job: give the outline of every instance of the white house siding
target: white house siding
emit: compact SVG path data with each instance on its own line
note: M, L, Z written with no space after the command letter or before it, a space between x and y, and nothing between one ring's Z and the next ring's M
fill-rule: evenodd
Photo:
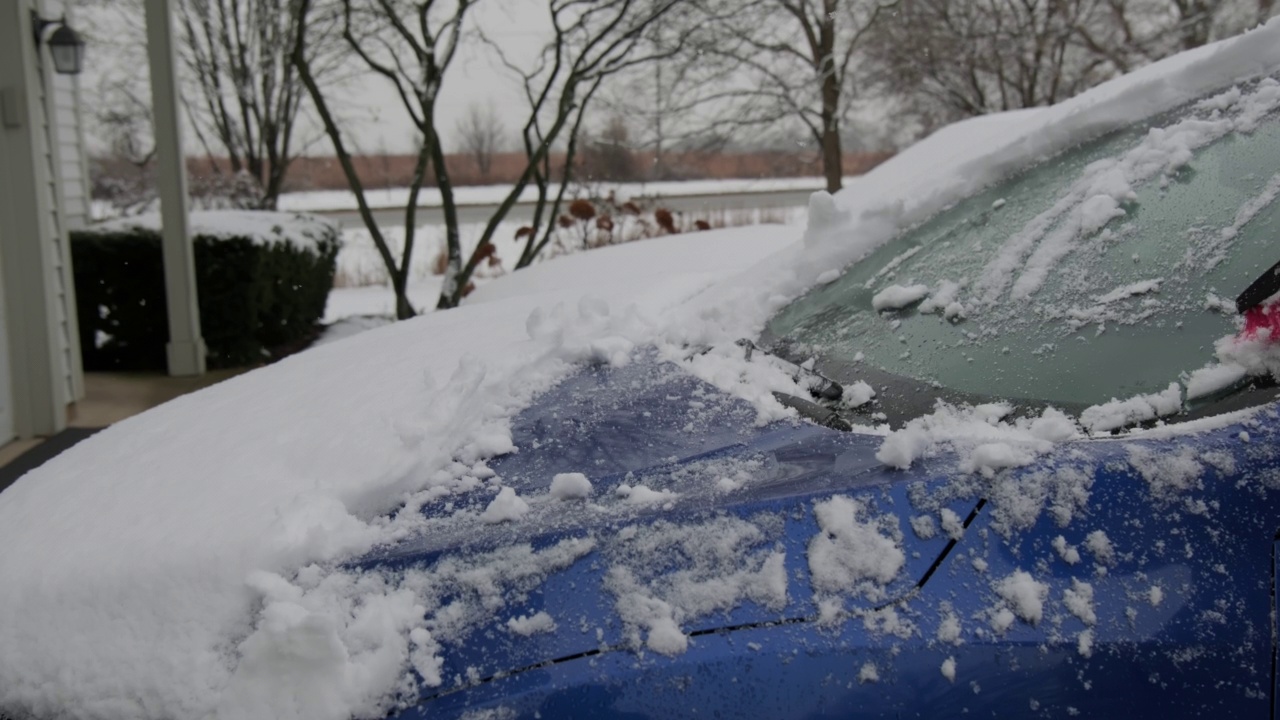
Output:
M58 323L58 372L63 381L68 401L73 402L84 396L73 278L71 271L68 231L86 226L89 219L86 172L78 86L75 76L56 74L49 65L47 50L39 53L39 73L42 83L39 100L45 108L45 124L42 128L50 171L54 234L49 239L53 246L50 256L53 262L51 282L57 296L56 310ZM65 14L74 28L74 16L70 4L57 0L41 0L38 4L42 18L60 18Z

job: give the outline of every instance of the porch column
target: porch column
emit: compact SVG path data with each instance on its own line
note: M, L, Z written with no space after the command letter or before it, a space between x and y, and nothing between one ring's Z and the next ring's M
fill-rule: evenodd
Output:
M173 376L201 375L205 372L205 347L201 333L194 267L194 249L189 236L187 187L184 156L182 149L171 0L145 0L147 38L152 94L157 164L162 223L162 242L169 327L167 354L169 374Z

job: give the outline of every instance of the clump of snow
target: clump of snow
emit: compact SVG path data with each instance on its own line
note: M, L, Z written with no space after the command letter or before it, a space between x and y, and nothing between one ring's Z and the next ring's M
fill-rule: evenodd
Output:
M913 530L918 537L925 540L931 539L937 535L937 529L933 517L928 515L913 516L910 521Z
M944 532L953 540L959 540L964 534L965 529L963 520L959 515L949 508L944 508L940 509L941 526Z
M816 282L819 285L829 284L840 277L842 273L839 269L832 269L824 272L817 277Z
M961 468L966 472L980 472L984 475L990 477L1001 470L1028 465L1034 461L1037 455L1036 451L1013 446L1007 442L983 443L973 449L962 463Z
M1095 298L1095 302L1102 304L1107 304L1135 296L1159 291L1160 284L1164 282L1163 278L1158 278L1140 281L1119 287L1101 296Z
M992 528L1005 537L1010 537L1014 531L1023 530L1032 527L1046 508L1059 527L1066 527L1078 513L1083 512L1087 507L1094 476L1091 469L1063 465L1056 468L1038 469L1028 473L998 477L988 495L992 503Z
M830 193L823 191L811 193L808 206L808 227L812 232L806 232L806 243L812 242L812 238L817 238L822 231L837 228L847 223L850 218L847 211L839 207Z
M387 709L380 699L400 681L400 669L414 657L427 682L439 681L438 666L429 658L438 648L423 624L423 609L411 591L371 579L361 580L346 574L330 575L309 592L273 573L256 572L246 580L250 589L261 597L263 607L254 630L237 646L240 660L219 703L218 714L223 717L280 717L296 713L315 718L343 718L340 708L353 708L365 715ZM350 592L360 583L361 602L356 603Z
M563 500L588 498L594 489L585 474L579 473L560 473L553 477L549 491L552 497Z
M506 626L509 631L515 634L527 637L537 634L552 632L558 627L553 618L546 611L540 611L532 615L513 617L507 621Z
M1104 565L1109 565L1115 561L1115 550L1109 538L1103 530L1096 530L1089 533L1086 537L1085 546L1093 555L1097 563Z
M1069 544L1063 535L1058 535L1051 542L1052 547L1056 550L1063 561L1070 565L1074 565L1079 563L1081 559L1080 555L1076 547Z
M1092 585L1073 578L1071 587L1064 591L1063 601L1065 608L1087 625L1094 625L1097 621L1097 617L1093 602L1094 592Z
M944 660L940 667L941 674L951 683L955 683L956 673L956 659L952 656L950 656Z
M1052 443L1060 443L1077 438L1080 434L1078 426L1067 414L1055 408L1049 407L1042 412L1041 416L1032 420L1029 430L1033 436Z
M1036 580L1028 572L1018 570L999 581L995 587L996 592L1008 605L1009 609L1025 622L1035 625L1043 619L1044 603L1048 596L1049 589L1047 585Z
M1256 376L1269 375L1280 378L1280 343L1272 339L1268 328L1261 328L1254 337L1229 336L1218 340L1215 346L1216 355L1223 364L1243 368L1247 374Z
M1087 408L1080 414L1080 424L1091 432L1101 433L1175 414L1182 410L1182 390L1180 385L1174 381L1162 392L1137 396L1123 400L1113 399L1106 403Z
M680 629L675 617L676 609L670 604L645 592L643 587L638 583L630 569L625 567L612 567L606 576L605 587L616 596L615 607L623 621L628 627L632 628L633 645L638 645L640 628L646 631L644 645L655 652L670 656L682 654L688 648L688 638Z
M480 515L480 519L486 523L493 524L517 520L529 512L529 504L518 496L513 488L503 487Z
M1129 463L1147 483L1152 496L1160 501L1167 501L1179 494L1198 487L1205 469L1200 461L1198 452L1195 448L1187 446L1174 453L1154 450L1145 446L1133 444L1125 446Z
M872 400L876 394L873 388L867 383L863 381L857 381L845 386L842 398L842 403L848 407L855 408L864 405Z
M1189 375L1186 386L1187 397L1188 401L1204 398L1231 387L1245 378L1248 372L1244 367L1235 363L1230 362L1212 364L1196 370Z
M958 294L964 286L960 283L949 280L943 280L918 307L919 311L925 314L942 313L945 319L951 320L963 316L965 312L964 306L958 302Z
M1089 658L1093 655L1094 632L1091 628L1087 628L1079 633L1077 637L1077 650L1082 657Z
M895 310L908 307L924 299L929 293L928 286L921 284L903 286L894 284L873 295L872 306L876 311Z
M944 615L939 625L936 635L938 641L945 643L958 644L962 643L961 634L961 626L959 618L952 611L947 611Z
M680 628L683 623L716 612L725 612L748 600L777 611L788 601L784 553L770 546L775 521L761 516L751 522L734 517L722 517L707 521L680 525L664 521L634 531L627 540L619 540L606 549L611 564L604 583L615 599L615 607L623 621L630 644L670 656L686 650L688 639Z
M906 617L898 612L893 603L882 607L862 612L863 625L868 632L878 635L891 635L903 639L912 638L916 633L916 629L913 623Z
M1002 605L992 613L990 620L990 627L998 634L1002 634L1012 627L1018 618L1011 609Z
M654 490L643 484L639 484L634 487L624 483L619 485L615 491L618 496L625 498L628 502L636 504L646 504L663 503L671 501L678 497L677 493L666 489Z
M809 542L808 561L814 587L819 593L862 594L874 599L883 598L883 588L898 575L905 563L905 554L901 546L902 536L896 517L891 515L872 516L864 500L839 495L815 504L814 510L821 531Z
M960 455L961 470L991 477L1001 470L1031 464L1038 457L1050 451L1056 443L1074 436L1074 425L1057 409L1049 408L1036 420L1021 418L1011 422L1003 419L1012 411L1012 407L1003 403L958 408L939 401L933 413L911 420L902 428L888 434L877 453L877 459L890 467L906 469L918 459L947 451L953 451Z

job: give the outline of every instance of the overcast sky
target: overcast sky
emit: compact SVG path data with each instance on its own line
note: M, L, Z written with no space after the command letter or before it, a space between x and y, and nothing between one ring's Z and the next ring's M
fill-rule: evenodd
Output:
M524 108L523 95L516 79L496 61L493 50L471 35L446 76L438 104L441 131L447 144L454 147L454 128L471 103L492 102L499 113L511 138L523 122ZM414 150L414 129L392 87L384 80L374 77L352 86L343 95L351 101L352 120L361 115L358 134L362 152L408 152ZM546 0L487 0L478 3L468 16L473 31L480 27L491 38L500 42L508 56L531 62L550 35Z
M530 62L549 36L546 0L486 0L477 3L467 16L470 23L467 39L444 81L438 105L439 129L448 145L454 146L454 128L471 103L492 103L503 118L511 142L524 116L523 96L515 78L497 62L493 52L473 35L478 28L502 44L509 56ZM350 139L362 153L401 153L413 151L415 130L390 83L370 73L333 89L333 99L340 107ZM145 78L145 47L136 42L119 15L123 5L109 2L103 8L84 3L76 15L89 42L85 72L81 81L88 113L92 113L97 88L105 81L121 78ZM96 124L87 117L91 152L104 150L102 139L92 136ZM327 138L312 144L309 154L327 155L333 152ZM183 142L190 154L202 152L189 127ZM318 124L309 130L314 137L319 131ZM141 90L148 90L146 84L138 83Z

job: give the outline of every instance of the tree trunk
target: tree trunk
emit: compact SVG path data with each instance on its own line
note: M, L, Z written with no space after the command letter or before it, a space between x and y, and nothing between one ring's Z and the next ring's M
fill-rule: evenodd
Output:
M819 40L820 54L819 63L822 85L821 99L822 145L822 159L827 192L834 193L842 188L843 169L842 164L843 158L839 122L840 85L836 70L834 54L835 34L834 20L836 0L824 0L824 14L819 26Z
M446 228L447 267L442 291L437 304L437 309L446 309L456 307L462 299L471 275L468 269L475 267L472 263L467 268L463 267L462 255L456 203L443 149L440 144L439 135L435 132L434 106L429 109L429 120L424 129L431 134L428 139L431 144L431 161L441 199ZM482 237L477 251L488 241L488 237Z
M306 19L310 9L310 0L301 0L296 10L299 18L290 59L297 70L330 139L337 157L356 200L361 218L368 230L395 288L397 303L397 315L401 316L407 309L407 317L411 317L414 313L406 295L403 280L397 283L398 269L389 247L374 217L365 197L364 189L351 157L342 140L342 135L314 77L305 53L305 37Z

